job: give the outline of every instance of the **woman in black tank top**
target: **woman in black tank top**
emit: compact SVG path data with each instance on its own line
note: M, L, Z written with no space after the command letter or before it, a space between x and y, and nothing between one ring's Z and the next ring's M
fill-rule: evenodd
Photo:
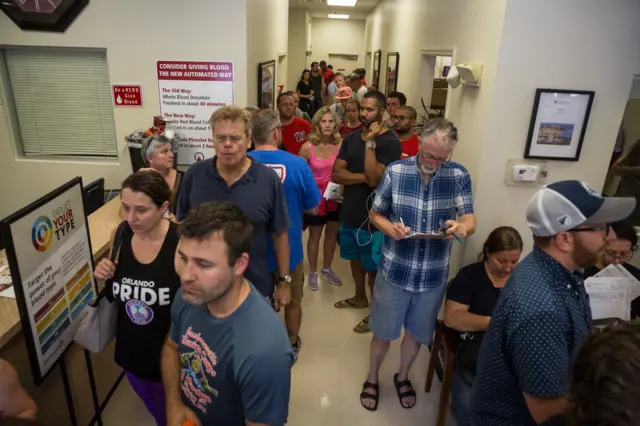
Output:
M180 286L180 279L174 268L174 257L179 239L176 225L163 218L169 208L171 192L167 182L157 173L142 171L129 176L123 183L121 196L122 210L126 216L127 224L124 228L116 264L105 258L96 267L95 276L99 279L112 279L110 296L118 306L115 359L116 363L123 368L133 388L160 426L166 426L165 402L160 370L160 360L162 347L170 327L170 310L173 299Z

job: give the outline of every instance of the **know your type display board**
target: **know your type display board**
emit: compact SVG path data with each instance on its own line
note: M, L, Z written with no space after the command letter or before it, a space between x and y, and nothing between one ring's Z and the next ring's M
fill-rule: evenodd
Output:
M212 114L219 106L233 105L234 101L233 93L234 71L232 62L192 62L158 61L157 70L161 111L164 118L169 122L167 128L175 131L179 137L178 150L178 158L181 165L188 165L214 156L213 139L209 121Z
M96 295L90 239L82 198L82 181L79 177L74 179L0 222L0 227L5 245L20 315L22 328L26 343L35 383L39 384L72 342L82 311Z

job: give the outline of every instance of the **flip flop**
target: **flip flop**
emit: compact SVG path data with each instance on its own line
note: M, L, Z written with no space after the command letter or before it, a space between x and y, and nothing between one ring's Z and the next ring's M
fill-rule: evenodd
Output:
M358 334L366 334L370 332L371 332L369 324L370 320L370 316L368 316L362 320L354 327L353 331Z
M367 305L356 305L348 299L346 299L334 303L334 307L338 309L347 309L351 308L356 309L362 309L367 308Z
M365 381L362 391L360 395L361 401L361 405L366 409L370 411L376 411L378 407L379 395L379 385ZM376 402L373 407L369 407L363 404L362 403L362 399L370 399ZM375 395L365 391L368 389L372 389L376 391Z
M409 379L399 382L398 379L398 372L394 376L393 381L396 389L400 404L404 409L409 409L413 407L417 401L417 399L414 399L414 403L410 405L403 404L403 398L411 396L416 397L416 393L413 388ZM400 389L406 386L410 388L410 391L400 392Z

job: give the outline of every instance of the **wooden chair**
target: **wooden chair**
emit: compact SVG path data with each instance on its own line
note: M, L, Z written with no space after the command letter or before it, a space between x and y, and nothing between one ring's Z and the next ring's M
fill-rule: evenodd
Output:
M449 334L443 320L438 320L436 326L434 338L432 343L430 359L427 374L425 388L426 393L430 392L436 367L436 363L440 360L440 351L444 344L445 360L444 358L442 386L440 396L437 426L444 426L447 412L449 408L449 400L451 384L455 361L455 355Z

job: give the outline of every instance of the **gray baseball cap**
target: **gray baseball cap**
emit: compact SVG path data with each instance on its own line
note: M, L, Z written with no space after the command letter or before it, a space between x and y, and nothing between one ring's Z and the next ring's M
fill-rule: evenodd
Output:
M610 223L625 219L634 211L636 204L636 199L632 197L604 197L596 191L588 187L585 183L575 180L568 180L553 183L540 189L532 198L528 204L526 214L527 224L535 236L545 237L568 231L582 225L606 223Z

